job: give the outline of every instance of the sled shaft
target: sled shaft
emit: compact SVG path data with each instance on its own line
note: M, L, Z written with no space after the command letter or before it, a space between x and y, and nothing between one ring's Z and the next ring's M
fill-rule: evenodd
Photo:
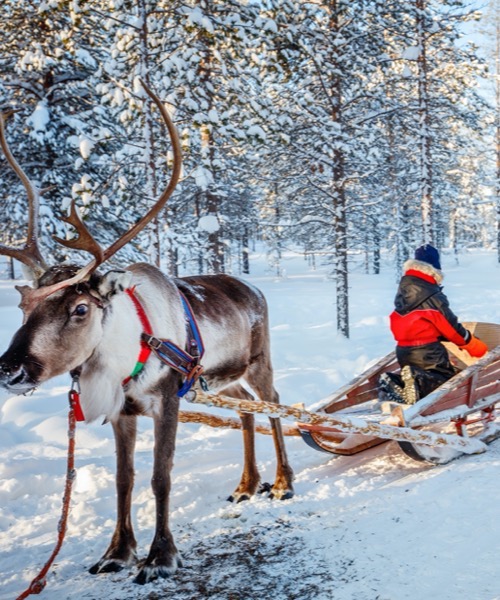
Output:
M197 392L195 397L188 398L190 402L250 413L264 414L272 418L292 419L298 422L309 424L320 424L333 427L338 431L346 433L354 433L400 441L408 441L412 443L434 446L449 446L467 454L480 453L486 451L486 444L474 438L467 438L456 435L424 431L367 421L360 418L344 416L332 416L320 413L315 413L293 407L271 403L237 399L225 396Z
M222 427L232 429L242 429L241 421L239 418L223 417L206 413L180 410L179 413L179 422L184 423L194 423L206 425L215 428ZM272 435L274 430L269 426L263 425L256 423L255 426L255 432L266 435ZM283 436L291 436L300 437L300 433L296 427L289 426L283 428Z

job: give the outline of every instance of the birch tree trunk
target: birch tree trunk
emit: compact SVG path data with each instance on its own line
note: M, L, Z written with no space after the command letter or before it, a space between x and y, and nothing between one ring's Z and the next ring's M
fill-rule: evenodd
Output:
M158 189L157 180L156 164L157 152L155 141L154 129L152 111L152 100L144 93L144 126L143 133L145 149L146 171L146 196L150 199L156 198ZM150 78L150 60L148 42L149 33L148 30L148 19L147 0L139 0L138 4L141 26L139 37L140 41L140 58L139 69L141 78L151 87ZM151 259L157 267L161 267L160 226L160 218L156 216L151 226L151 230L153 253Z
M495 72L496 78L495 82L496 100L496 202L497 224L497 259L500 264L500 4L497 0L494 7L495 15L495 31L496 39Z
M417 61L418 71L418 106L420 149L420 198L422 214L423 242L428 243L434 243L434 216L431 155L431 142L428 85L428 71L426 49L425 20L426 0L416 0L416 17L417 43L419 47L419 53Z
M206 124L201 129L201 147L204 167L210 171L212 181L204 191L205 205L208 215L214 217L218 220L221 202L217 189L217 182L218 176L215 165L215 152L216 142L213 135L213 129ZM214 68L213 63L213 50L207 33L203 32L200 37L203 47L203 58L200 63L199 78L200 84L203 88L208 105L206 110L207 114L216 107L214 96L214 89L212 81ZM209 232L208 236L205 261L208 273L225 273L224 258L224 248L221 238L221 230L217 229ZM211 2L206 2L208 8Z
M349 336L349 299L348 276L347 230L345 182L345 158L342 149L335 147L333 153L333 181L332 181L335 241L335 269L337 312L337 331L348 339ZM338 131L343 131L342 104L342 67L338 59L338 49L332 46L332 59L337 68L331 84L331 92L332 110L331 115L332 121L338 125ZM337 0L334 0L331 5L330 31L340 34L338 5Z

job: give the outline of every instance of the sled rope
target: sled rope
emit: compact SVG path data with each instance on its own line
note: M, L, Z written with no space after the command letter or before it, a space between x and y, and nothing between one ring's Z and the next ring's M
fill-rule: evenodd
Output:
M75 411L75 405L78 406L79 398L79 391L73 387L69 393L68 432L68 442L67 465L66 480L64 493L62 503L61 517L58 523L58 536L56 545L51 555L37 576L32 581L30 585L16 600L22 600L31 595L40 594L46 586L46 575L59 552L63 543L67 527L67 522L71 497L71 492L76 473L74 467L75 435L76 424Z

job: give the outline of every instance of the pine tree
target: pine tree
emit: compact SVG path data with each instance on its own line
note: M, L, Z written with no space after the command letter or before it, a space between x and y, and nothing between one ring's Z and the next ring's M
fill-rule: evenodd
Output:
M185 123L183 134L186 146L185 159L186 180L184 193L186 202L197 207L195 214L189 215L186 207L182 210L187 225L197 227L200 268L209 272L226 271L227 250L232 241L241 239L256 220L252 206L253 196L250 192L249 174L245 169L252 142L258 144L262 141L262 129L257 125L258 117L255 102L255 67L252 51L255 41L256 6L239 1L201 0L179 4L176 14L178 31L183 41L163 63L162 68L172 87L172 99Z
M485 93L490 98L492 118L494 131L493 136L493 149L495 166L493 168L495 172L492 178L492 186L494 190L494 194L496 211L496 235L497 261L500 262L500 0L489 0L485 7L485 11L481 22L479 31L486 42L486 54L489 67L488 79L490 84Z

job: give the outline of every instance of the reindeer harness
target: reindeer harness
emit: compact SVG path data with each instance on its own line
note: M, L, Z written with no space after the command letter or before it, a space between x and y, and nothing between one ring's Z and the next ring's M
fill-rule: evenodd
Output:
M182 349L170 340L156 338L152 333L152 328L144 308L135 294L135 288L128 288L126 292L134 304L144 330L141 339L141 348L137 362L132 372L121 384L125 386L142 371L147 360L152 352L164 363L183 375L185 379L183 384L177 393L178 397L183 397L200 377L203 371L200 361L204 353L204 346L196 320L190 305L183 293L179 291L184 310L187 334L186 351Z
M134 305L143 328L140 342L141 346L136 364L131 374L123 380L122 384L124 388L136 377L140 374L151 354L154 353L160 361L172 368L184 376L184 382L177 393L177 397L183 397L199 379L203 390L208 391L207 383L202 376L203 368L200 363L204 353L204 344L192 309L186 297L179 291L184 310L187 336L186 346L187 352L170 340L157 338L152 333L152 328L148 317L144 308L136 295L135 286L125 290ZM79 368L71 372L73 381L70 393L70 398L75 410L76 421L84 421L85 419L80 403Z

